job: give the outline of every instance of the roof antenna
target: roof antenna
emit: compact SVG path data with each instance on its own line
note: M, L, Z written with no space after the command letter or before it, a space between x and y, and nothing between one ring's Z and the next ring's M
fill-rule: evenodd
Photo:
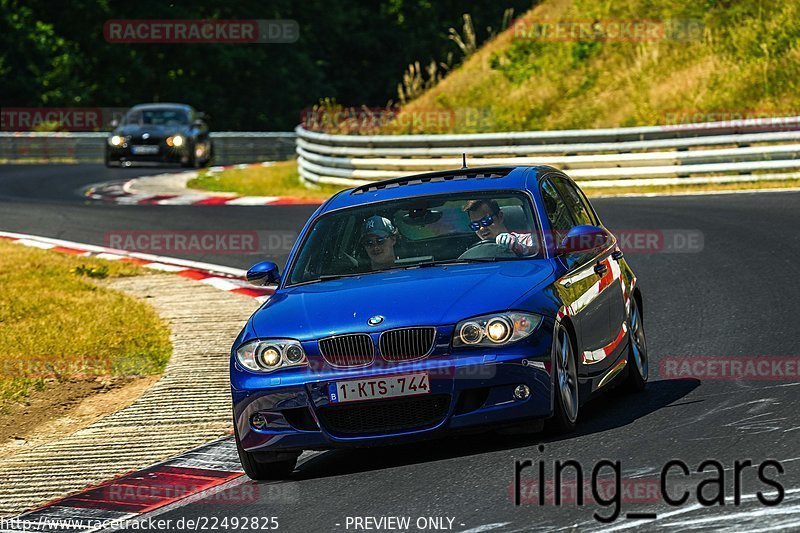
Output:
M469 167L467 167L466 158L466 152L462 153L462 158L463 164L462 169L465 169Z

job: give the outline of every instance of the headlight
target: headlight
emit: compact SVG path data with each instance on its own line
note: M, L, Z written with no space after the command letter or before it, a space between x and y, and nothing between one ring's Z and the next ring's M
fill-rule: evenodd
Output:
M180 147L184 144L184 138L180 135L174 135L176 136L168 137L166 141L169 146Z
M256 372L269 372L283 368L301 366L306 366L308 362L301 345L298 341L289 339L277 339L275 340L255 340L242 345L235 351L237 360L244 368Z
M495 346L507 344L518 341L532 334L542 321L542 317L533 313L511 312L506 312L471 318L458 323L454 331L453 348L473 346Z
M110 137L108 141L111 146L113 146L117 147L123 144L124 140L124 138L120 136L116 135L114 135Z

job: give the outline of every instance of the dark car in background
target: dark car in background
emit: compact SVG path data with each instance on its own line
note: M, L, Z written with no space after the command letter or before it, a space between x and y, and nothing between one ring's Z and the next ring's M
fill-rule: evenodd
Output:
M170 103L138 104L129 110L108 137L105 148L105 166L116 164L127 166L134 162L178 163L186 167L199 167L208 165L213 155L213 147L208 126L204 120L205 115L187 105Z

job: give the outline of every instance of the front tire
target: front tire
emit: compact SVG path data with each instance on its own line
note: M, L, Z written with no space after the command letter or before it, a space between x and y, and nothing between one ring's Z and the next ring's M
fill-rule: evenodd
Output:
M255 453L244 450L239 440L238 431L234 431L237 450L242 467L246 475L254 480L279 480L288 478L291 474L296 466L298 454L286 459L287 454L274 452L267 452Z
M632 392L638 392L643 390L646 386L648 378L648 357L646 339L641 311L638 303L636 297L631 298L631 310L629 320L629 345L627 357L627 376L623 384L623 388L627 391Z
M554 372L554 415L549 421L549 428L552 433L559 434L571 432L576 427L580 403L579 386L577 375L577 362L573 348L574 344L568 329L562 324L558 324L553 344Z

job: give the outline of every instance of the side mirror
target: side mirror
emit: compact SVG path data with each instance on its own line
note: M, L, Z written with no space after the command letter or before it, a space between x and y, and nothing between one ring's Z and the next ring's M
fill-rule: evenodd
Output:
M605 229L600 227L589 225L580 225L572 228L558 246L557 251L558 255L573 253L580 253L593 251L602 249L610 246L614 239L613 235Z
M277 264L271 262L266 261L255 264L247 272L246 277L247 281L253 285L259 286L274 285L278 284L280 281L280 277Z

